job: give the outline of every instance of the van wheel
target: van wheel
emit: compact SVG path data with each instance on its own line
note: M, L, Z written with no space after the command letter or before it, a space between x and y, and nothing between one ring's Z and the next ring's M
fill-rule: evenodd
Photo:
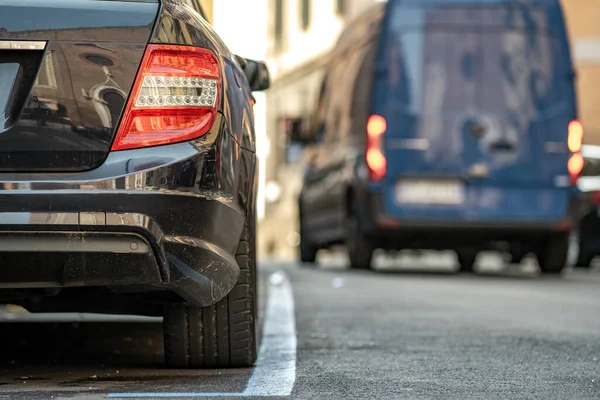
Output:
M317 248L306 240L306 239L301 237L301 241L299 247L300 257L300 261L305 264L315 265L316 263Z
M551 237L540 244L540 247L536 254L541 271L545 274L560 274L567 264L569 248L569 234L558 234Z
M300 228L300 234L299 255L301 263L306 264L315 264L317 255L318 249L310 240L304 228L304 224L301 215L299 222Z
M358 219L354 214L347 216L347 225L346 229L347 235L345 241L350 261L350 265L352 269L371 269L371 266L374 249L372 244L364 235L360 230Z
M592 253L588 252L580 252L580 253L576 262L574 266L578 268L590 268L593 260L594 256Z
M577 232L574 236L575 243L572 245L578 249L577 253L577 259L575 263L574 262L574 267L579 268L590 268L592 262L594 258L594 254L589 248L587 244L582 237L581 232Z
M456 253L460 268L459 271L462 272L470 273L474 272L474 266L478 255L478 251L474 249L460 249L455 251Z
M165 358L167 366L174 368L209 368L252 367L257 357L257 307L256 296L257 282L255 238L255 222L253 212L249 217L239 242L235 257L241 271L236 284L229 294L215 305L203 308L195 307L183 304L171 304L165 307L163 326L164 332Z

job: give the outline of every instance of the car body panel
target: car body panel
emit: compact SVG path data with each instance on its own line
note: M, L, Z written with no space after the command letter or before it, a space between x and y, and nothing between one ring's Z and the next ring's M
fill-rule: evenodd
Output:
M255 138L250 85L235 57L198 12L178 1L81 1L61 0L52 3L31 0L33 21L43 20L38 14L47 9L58 14L55 30L40 33L28 29L30 22L14 23L9 33L0 31L0 40L48 40L46 50L70 54L69 62L52 63L57 73L74 79L57 82L57 88L67 92L57 97L74 100L66 109L69 122L39 117L28 125L29 138L20 138L30 156L36 145L50 157L28 157L32 161L15 168L15 164L0 164L0 259L23 266L17 273L8 269L0 270L0 299L22 305L32 311L53 311L133 312L162 315L161 303L182 301L200 307L213 305L227 295L237 281L239 267L234 257L248 215L255 206L256 176ZM123 111L114 110L109 130L103 129L93 97L106 86L119 86L127 99L147 43L165 43L208 48L216 54L222 67L223 93L215 122L207 134L191 141L151 147L111 152L112 136ZM113 68L79 67L80 55L89 52L102 55L120 53ZM69 134L87 138L71 149L79 155L69 159L59 152ZM73 17L85 22L91 13L102 17L87 30L70 32ZM27 7L16 0L0 7L17 8L22 14ZM3 148L9 157L16 146L14 140ZM82 143L92 143L97 154L82 148ZM85 85L74 83L79 75L86 77ZM54 247L47 245L36 248L35 243L55 243ZM118 10L124 14L113 18L113 27L110 18ZM1 243L15 243L12 251ZM0 142L11 138L0 132ZM30 246L26 247L26 234L31 236ZM38 136L44 134L51 139L40 140ZM37 93L37 82L32 89L32 95ZM47 269L39 268L45 262Z
M392 0L388 5L389 16L384 22L380 64L386 78L376 79L373 112L387 119L384 150L388 160L388 172L385 182L385 207L390 214L409 219L475 219L490 220L508 218L557 219L567 212L570 189L564 182L568 175L566 166L570 155L567 144L568 125L576 116L574 84L569 79L572 68L562 16L557 2L539 2L526 5L513 2L480 2L464 1L415 3ZM404 178L459 179L465 186L465 201L458 205L399 205L395 199L396 181ZM474 175L477 169L485 171L483 176Z
M157 2L101 2L89 0L74 2L69 0L24 2L8 0L0 4L0 41L46 41L45 49L32 52L38 56L35 62L22 65L21 72L27 75L22 79L22 86L14 91L24 98L13 109L14 120L0 131L0 171L33 171L62 172L89 170L98 167L107 156L129 92L133 83L159 9ZM16 52L2 50L0 58ZM22 50L19 55L32 51ZM19 17L26 14L27 18Z

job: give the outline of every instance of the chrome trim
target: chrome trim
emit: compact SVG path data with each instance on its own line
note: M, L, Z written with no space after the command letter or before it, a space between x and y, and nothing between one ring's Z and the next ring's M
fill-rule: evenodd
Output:
M390 149L403 150L418 150L425 151L430 149L430 143L428 139L420 138L411 138L407 139L391 139L388 146Z
M600 146L594 145L583 145L581 150L581 154L586 158L593 159L600 159Z
M544 147L546 152L549 153L564 153L568 152L568 146L566 142L545 142Z
M47 41L12 41L0 40L0 50L44 50L47 44Z

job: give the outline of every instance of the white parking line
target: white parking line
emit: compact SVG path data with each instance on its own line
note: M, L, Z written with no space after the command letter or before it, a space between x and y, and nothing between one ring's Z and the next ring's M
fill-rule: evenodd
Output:
M171 398L194 397L265 397L272 396L283 397L291 395L296 377L296 352L297 344L295 324L294 303L292 288L290 281L283 272L275 272L269 277L270 288L263 330L263 337L257 362L246 388L243 392L221 393L184 392L180 393L109 393L108 398Z

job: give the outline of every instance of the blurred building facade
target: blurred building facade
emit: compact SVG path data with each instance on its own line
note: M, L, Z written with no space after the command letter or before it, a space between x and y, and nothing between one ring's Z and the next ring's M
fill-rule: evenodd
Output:
M279 258L295 258L299 239L297 223L297 197L300 190L303 167L303 154L299 136L300 121L307 122L313 110L322 82L323 67L345 24L378 1L372 0L268 0L268 42L267 57L272 79L272 85L267 97L268 118L267 123L267 133L269 144L269 155L266 162L265 205L265 217L260 228L260 250L268 256Z
M569 31L573 58L576 67L577 77L577 87L580 117L586 129L585 143L595 145L600 145L600 23L600 0L562 0L563 7Z

